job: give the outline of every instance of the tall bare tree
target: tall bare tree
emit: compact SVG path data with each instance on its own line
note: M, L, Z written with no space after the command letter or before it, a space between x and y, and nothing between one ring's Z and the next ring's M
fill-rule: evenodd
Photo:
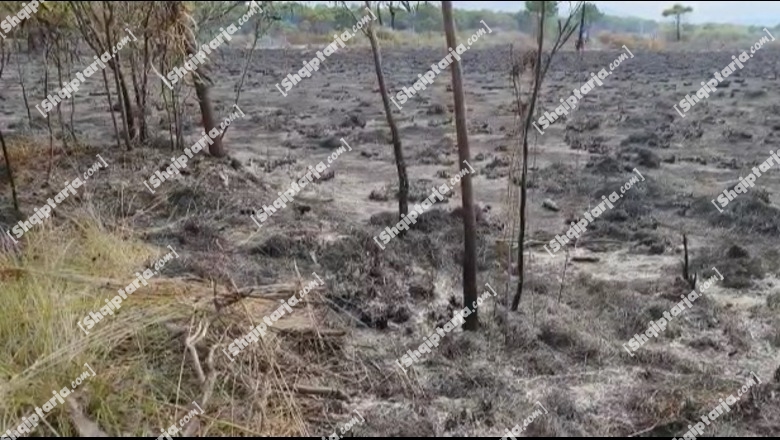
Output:
M397 9L393 1L387 1L388 8L391 18L391 29L395 30L395 21Z
M115 22L115 5L110 2L69 1L77 27L85 41L93 51L98 58L106 52L112 52L112 41L117 41L116 36L118 27ZM136 132L128 89L122 72L119 54L104 63L113 71L119 109L122 116L125 143L128 150L132 149L131 141L135 136ZM97 13L101 13L102 19Z
M520 214L520 228L518 240L518 270L519 278L516 292L511 305L511 310L516 312L522 295L525 275L524 258L524 248L527 219L526 207L527 203L527 192L528 154L529 150L528 135L533 119L536 104L542 82L554 56L558 51L570 38L577 27L575 18L583 5L581 1L570 13L565 22L558 20L558 33L555 41L543 64L544 23L547 12L547 1L531 2L539 6L539 23L537 37L537 48L535 52L526 55L533 55L533 62L534 72L531 85L532 93L528 102L523 102L520 90L517 84L517 77L522 71L521 66L513 66L513 79L518 109L521 122L522 150L522 160ZM522 64L531 63L531 58L525 57Z
M461 181L462 207L464 226L463 290L464 306L470 306L477 298L476 267L476 224L471 179L471 174L466 174ZM452 82L459 160L459 164L465 164L470 158L466 120L465 99L460 62L457 57L450 66L452 74ZM442 1L442 7L443 19L447 45L451 49L457 48L456 34L451 1ZM475 331L478 327L478 310L474 309L465 319L464 330Z
M404 159L399 131L392 113L389 96L382 68L382 61L381 52L373 25L370 21L368 25L362 29L364 33L368 38L371 46L379 88L388 125L390 129L393 146L396 165L399 181L398 201L399 205L399 219L408 213L408 196L409 186L406 165ZM346 3L342 1L342 6L351 13L357 23L358 19ZM366 8L371 11L371 1L365 1Z

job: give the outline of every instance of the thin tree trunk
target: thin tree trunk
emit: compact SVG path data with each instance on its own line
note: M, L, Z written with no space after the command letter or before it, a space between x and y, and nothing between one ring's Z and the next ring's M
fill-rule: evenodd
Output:
M239 100L240 96L249 67L255 51L260 35L260 20L255 25L253 42L248 52L245 64L242 75L236 88L236 97L234 103L237 107ZM221 135L220 139L224 138L231 126L227 126Z
M148 84L150 60L148 25L153 5L151 5L147 14L143 25L144 27L144 35L143 64L141 88L141 101L139 110L141 121L141 142L148 138L148 125L146 119L147 112Z
M210 97L210 87L207 82L206 76L208 69L208 65L202 65L198 70L192 72L194 86L199 103L203 122L204 130L208 133L213 129L218 128L215 119L213 107ZM182 36L186 38L187 46L187 55L188 57L197 53L198 48L194 39L194 32L187 32L185 26L189 26L189 22L186 20L183 2L179 1L175 3L182 28ZM221 137L217 136L209 147L209 154L218 158L225 157L226 154Z
M138 117L138 126L139 142L144 143L146 139L145 132L146 131L145 124L145 115L140 112L142 106L141 92L137 76L137 70L134 63L132 59L130 63L131 72L131 76L133 88L135 95L136 106L135 107L139 112L137 115Z
M115 115L113 109L113 105L111 97L111 93L105 69L101 69L102 76L104 81L104 85L106 90L106 94L109 106L109 112L111 115L117 143L117 148L121 151L121 143L120 136L117 124Z
M0 79L1 79L6 66L10 63L10 56L12 51L9 49L6 53L5 39L0 42Z
M74 120L75 116L75 95L70 100L71 109L70 118L70 123L69 130L73 140L74 144L78 145L78 141L75 132L75 124ZM76 57L76 52L78 44L76 44L72 51L68 51L69 55L68 72L72 72L73 62L74 57Z
M112 68L119 106L122 115L124 134L124 138L127 151L131 151L132 147L130 140L133 132L134 134L133 119L130 108L129 96L127 92L118 62L118 54L116 59L112 59L107 62L107 65ZM109 48L113 47L110 34L110 27L111 19L107 19L105 29L107 41L107 45ZM113 112L113 108L110 110Z
M23 95L23 98L30 128L32 128L32 121L29 103L27 97L26 89L24 82L24 76L22 72L21 64L19 60L21 49L20 45L17 39L17 64L19 79Z
M525 239L526 217L527 182L528 160L528 129L531 125L541 81L541 66L543 43L545 12L545 3L541 2L541 11L539 20L537 56L534 75L534 87L533 91L522 130L523 142L523 163L521 179L520 231L518 241L518 271L519 277L517 289L512 303L511 310L516 312L522 295L524 280L524 247Z
M195 89L198 99L203 121L204 130L208 133L217 127L214 114L213 105L210 98L210 87L202 76L197 74L197 72L193 72ZM209 146L209 151L210 155L219 158L226 156L226 152L220 135L213 139L213 144ZM199 68L204 70L206 65Z
M131 118L126 108L124 98L124 94L120 83L118 74L116 69L112 69L113 71L114 81L117 92L117 98L122 120L125 144L127 151L132 151L132 146L130 142L130 123L129 118ZM111 111L113 115L114 110L112 106Z
M135 140L137 136L137 132L132 111L132 104L125 79L122 73L120 55L118 51L107 63L114 73L120 107L122 109L126 134L125 138L128 152L133 149L129 139ZM114 46L112 39L112 30L114 27L114 11L112 3L104 0L104 16L107 51L111 51ZM105 14L107 9L108 15Z
M409 186L406 165L404 160L400 135L391 110L389 97L382 68L382 62L380 49L373 26L369 24L367 33L371 46L374 60L375 68L387 121L390 128L399 182L398 202L399 204L399 217L408 215L408 194Z
M19 211L19 207L15 182L13 178L13 174L12 167L2 132L0 130L0 145L1 145L8 172L10 185L11 186L13 203L15 211L18 213Z
M680 33L680 28L681 18L679 14L676 18L676 33L677 41L679 42L681 38Z
M464 233L465 249L463 261L463 272L464 306L469 307L477 298L476 271L476 223L471 182L472 174L467 174L461 179L462 208L464 224ZM465 98L463 88L460 61L456 59L450 67L452 74L452 79L459 161L463 167L470 157L466 121ZM457 48L455 28L452 12L452 1L442 1L442 8L447 47ZM464 330L475 331L478 327L478 310L475 308L465 319Z
M585 14L585 3L583 3L582 6L580 24L578 39L576 46L577 52L584 49L584 36Z
M51 114L46 118L49 137L49 157L46 180L47 184L50 180L53 167L54 152L53 135L53 131L51 125ZM44 95L48 97L49 75L49 58L51 46L48 42L44 43L45 57L44 91ZM61 102L57 107L58 113L60 110Z
M58 82L59 84L63 84L62 69L62 65L61 58L63 54L60 44L60 39L55 37L56 63ZM57 107L58 120L60 125L60 130L63 144L66 149L68 148L67 136L65 132L65 128L64 121L62 113L62 104Z

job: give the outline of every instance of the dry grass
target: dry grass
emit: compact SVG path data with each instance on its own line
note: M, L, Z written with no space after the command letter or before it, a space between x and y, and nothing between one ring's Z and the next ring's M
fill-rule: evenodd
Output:
M381 46L398 48L405 47L443 47L444 41L443 34L436 32L413 32L405 30L395 30L385 27L376 27L376 34ZM473 45L474 48L513 44L517 47L528 49L534 47L533 38L522 32L493 30L493 33L487 33L479 37ZM332 34L319 34L308 32L295 32L293 33L285 33L285 38L290 45L307 45L315 47L324 46L334 41ZM350 47L369 47L369 41L361 33L347 41L346 45ZM468 39L474 35L476 30L458 32L457 41L465 45Z
M631 49L636 48L640 50L658 52L666 50L666 44L663 40L657 39L650 39L640 38L636 35L624 34L618 34L607 32L600 32L597 37L598 42L606 48L609 49L621 49L624 44Z
M0 345L4 353L14 353L0 361L0 389L5 397L0 404L2 426L11 427L53 396L51 391L68 385L84 371L86 362L97 372L68 398L78 402L87 418L111 435L156 435L161 427L167 428L189 410L193 399L201 404L206 413L196 419L201 435L309 435L305 420L321 410L295 393L294 386L303 384L317 387L320 380L307 367L312 364L289 346L298 345L304 353L328 337L298 332L313 327L310 305L285 320L261 342L244 350L232 364L216 348L226 348L232 339L246 333L250 320L256 323L278 306L274 298L296 288L297 283L261 290L270 299L250 298L216 315L212 303L214 293L223 301L232 294L193 279L165 278L164 272L124 301L115 316L107 316L86 337L75 323L90 312L97 310L138 272L169 251L143 244L114 231L106 231L97 220L81 214L68 224L43 228L26 233L24 254L18 261L6 256L0 262L4 282L0 286ZM35 435L78 435L66 405L59 405L36 430ZM201 367L215 382L209 385L200 379L183 339L200 323L211 323L209 331L197 348ZM296 380L290 383L287 372L296 370ZM209 350L216 351L209 362Z

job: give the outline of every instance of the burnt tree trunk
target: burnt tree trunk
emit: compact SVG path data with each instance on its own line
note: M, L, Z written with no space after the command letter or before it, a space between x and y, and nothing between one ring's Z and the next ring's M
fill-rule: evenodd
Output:
M398 197L399 207L399 218L408 214L408 194L409 188L406 165L404 160L400 135L391 110L389 97L382 69L382 62L380 50L374 30L373 25L369 23L367 33L371 46L374 60L375 68L387 121L390 128L397 171L399 178L399 193Z
M542 77L541 63L542 57L545 12L545 2L541 2L541 12L539 17L538 38L534 76L534 85L533 92L528 107L526 118L523 123L522 132L523 139L522 146L523 162L521 180L520 230L518 240L518 270L519 278L516 292L511 307L511 311L516 311L519 305L521 299L524 283L524 251L526 220L527 181L528 159L528 130L531 125Z
M12 166L10 160L7 150L2 131L0 131L0 144L2 148L4 158L8 172L9 180L11 188L14 208L17 213L19 212L19 207L16 188L15 183L13 176Z
M128 151L132 150L131 139L135 139L136 133L130 98L124 77L122 73L120 57L119 53L116 53L114 58L105 63L113 70L120 109L123 115L126 147ZM107 12L104 11L106 41L107 51L111 51L113 47L111 35L114 22L114 12L112 7L107 7Z
M208 65L204 65L192 72L194 86L201 111L204 130L208 133L213 129L218 128L215 119L213 107L210 97L210 86L207 81L206 74ZM188 22L185 16L184 6L181 1L176 1L175 5L181 28L182 36L186 38L187 46L187 53L188 57L197 53L198 49L194 36L194 32L187 31ZM210 155L220 158L226 156L226 152L220 135L213 139L213 143L209 147L209 151Z
M471 181L471 174L467 174L461 179L462 209L464 224L464 233L465 249L463 259L463 272L464 306L469 307L477 300L476 271L476 224ZM466 121L465 98L463 88L460 61L456 59L451 65L454 104L459 161L464 166L470 157ZM451 1L442 1L442 8L447 47L453 48L457 46ZM475 331L478 327L478 311L475 307L470 314L465 317L464 330Z
M579 31L578 40L576 44L576 50L579 51L584 49L584 36L585 14L585 3L583 3L582 6L580 21L580 26Z

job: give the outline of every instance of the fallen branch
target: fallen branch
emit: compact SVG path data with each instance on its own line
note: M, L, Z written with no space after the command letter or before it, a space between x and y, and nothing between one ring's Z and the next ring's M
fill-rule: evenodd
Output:
M346 335L348 333L344 330L328 329L319 330L312 328L281 328L271 327L270 330L275 331L282 333L293 333L301 335L309 335L309 334L326 337L341 337Z
M591 256L572 256L571 259L574 262L599 262L600 258L599 257Z
M308 386L300 385L294 385L293 387L295 391L301 394L318 395L328 397L332 397L340 400L349 401L350 399L348 395L344 392L340 390L331 388L312 387Z

